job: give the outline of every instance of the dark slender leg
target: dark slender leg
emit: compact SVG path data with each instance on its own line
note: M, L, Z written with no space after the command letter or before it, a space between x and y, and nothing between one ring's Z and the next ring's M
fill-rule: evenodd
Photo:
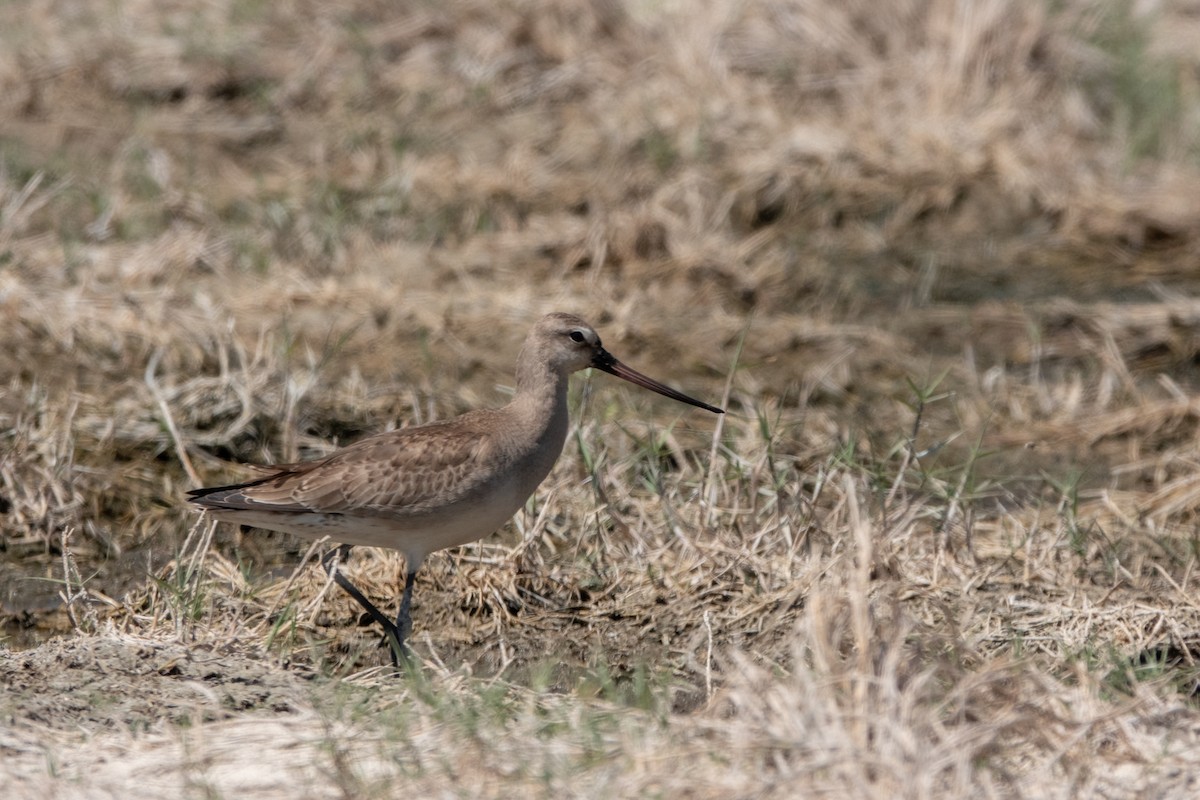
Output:
M398 640L402 646L411 631L412 625L410 610L412 596L416 575L416 571L407 572L403 596L395 625Z
M389 645L393 666L399 666L399 660L404 651L403 644L406 632L399 629L399 620L396 625L373 604L340 572L339 564L349 553L351 545L341 545L325 553L321 561L322 565L333 580L363 607L372 619L382 626L385 634L385 642ZM415 576L411 574L406 581L405 595L401 605L401 619L407 619L408 600L410 602L412 580ZM411 620L407 623L411 629Z

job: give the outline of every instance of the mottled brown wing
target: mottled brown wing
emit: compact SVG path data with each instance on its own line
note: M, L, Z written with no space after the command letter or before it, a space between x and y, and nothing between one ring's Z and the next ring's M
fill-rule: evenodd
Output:
M422 512L458 500L495 473L488 463L492 448L486 425L469 424L474 420L460 417L453 423L437 423L375 435L336 452L323 460L283 466L276 474L234 486L191 492L193 501L208 508L243 509L304 512L398 514Z

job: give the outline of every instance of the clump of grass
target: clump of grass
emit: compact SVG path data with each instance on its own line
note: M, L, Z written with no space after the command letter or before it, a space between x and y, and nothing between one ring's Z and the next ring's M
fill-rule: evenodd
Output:
M1189 119L1194 118L1194 98L1189 98L1183 84L1184 69L1179 61L1155 49L1155 26L1172 24L1152 10L1139 12L1134 3L1119 2L1109 5L1095 20L1092 37L1098 47L1110 56L1111 64L1105 80L1094 80L1092 87L1116 134L1125 143L1129 165L1144 163L1147 159L1184 158L1193 161L1200 155L1200 138L1189 131Z

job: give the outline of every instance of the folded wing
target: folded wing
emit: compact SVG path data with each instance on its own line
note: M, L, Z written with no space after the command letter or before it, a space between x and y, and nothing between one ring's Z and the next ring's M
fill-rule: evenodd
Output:
M460 417L454 425L437 423L375 435L340 450L323 459L295 464L278 465L266 476L235 485L199 489L188 492L191 501L204 508L215 510L252 510L392 515L417 514L452 503L467 495L494 476L496 469L486 467L492 448L486 425L465 424Z

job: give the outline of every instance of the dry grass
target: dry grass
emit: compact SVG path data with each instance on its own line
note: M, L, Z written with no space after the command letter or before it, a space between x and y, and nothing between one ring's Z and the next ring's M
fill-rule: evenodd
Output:
M1189 297L1200 244L1200 62L1190 4L941 2L459 3L402 8L376 3L212 3L23 4L0 11L0 605L14 648L0 651L0 770L7 796L280 796L467 796L1192 797L1198 760L1196 557L1199 303ZM495 538L430 559L416 592L417 674L397 678L355 608L288 537L210 528L181 507L184 488L239 475L232 461L292 461L375 431L503 401L515 352L531 319L553 308L582 313L621 358L732 410L718 423L594 377L576 383L573 433L561 461L527 510ZM371 597L393 603L403 565L394 554L361 551L348 568Z

